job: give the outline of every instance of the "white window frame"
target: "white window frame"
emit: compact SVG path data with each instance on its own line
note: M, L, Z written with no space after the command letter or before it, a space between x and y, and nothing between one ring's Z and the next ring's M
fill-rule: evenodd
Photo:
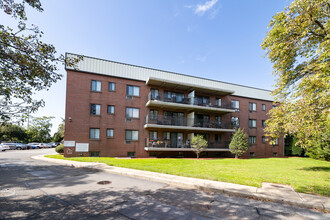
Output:
M90 128L90 132L89 136L90 134L89 138L91 139L95 139L96 140L100 139L100 129L98 128Z
M91 91L96 92L101 92L101 81L95 80L91 80Z
M139 131L137 130L126 130L125 133L125 140L128 141L137 141L139 140L138 135L139 137ZM130 134L131 138L128 137L129 132L130 133L132 134Z
M90 114L93 115L100 115L101 111L101 105L99 104L90 104ZM92 109L94 105L95 107L95 114L93 114Z
M139 108L126 107L126 118L132 118L139 119Z
M127 85L127 92L126 90L127 96L132 96L139 97L140 95L140 87L138 86ZM128 94L130 93L130 89L128 88L132 88L132 94Z
M115 114L115 106L113 105L108 105L107 108L107 113L110 114ZM110 107L110 111L109 113L109 109Z
M254 119L249 119L249 128L256 128L256 120ZM251 123L250 124L250 122L251 122Z
M110 128L107 128L106 133L107 138L113 138L114 136L114 129Z
M108 85L108 91L116 91L116 83L112 82L109 82Z

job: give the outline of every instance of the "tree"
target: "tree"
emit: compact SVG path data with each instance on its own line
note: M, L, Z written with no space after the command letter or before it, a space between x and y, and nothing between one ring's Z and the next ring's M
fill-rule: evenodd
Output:
M59 62L73 67L82 57L66 59L62 54L58 56L54 46L50 44L45 43L40 40L43 34L35 25L28 27L25 22L27 19L25 8L26 4L40 12L44 11L39 0L23 0L19 3L16 3L12 0L0 0L0 10L2 10L8 15L19 21L15 29L0 24L0 124L11 119L20 118L24 119L24 116L32 112L35 112L39 107L44 105L43 100L33 100L32 95L37 91L48 89L54 83L62 78L62 75L57 73Z
M309 156L316 158L329 158L330 146L330 111L329 113L330 99L330 0L295 0L282 12L276 14L270 22L269 27L271 28L268 32L261 46L265 49L268 57L273 64L273 73L277 79L276 88L272 93L275 97L277 107L272 109L269 113L271 118L266 121L267 126L266 131L270 137L275 138L288 134L293 135L297 138L297 144L303 148Z
M62 117L62 123L60 123L58 127L58 131L55 133L54 134L53 138L53 142L60 142L64 139L65 123L64 119Z
M248 145L247 136L244 132L244 130L242 130L239 128L234 134L232 137L231 141L229 145L229 148L232 153L235 154L235 158L237 159L238 158L248 150Z
M12 124L5 124L0 127L0 141L26 141L27 137L26 129L20 126Z
M27 132L29 139L30 142L38 142L42 143L49 142L51 141L51 137L50 133L52 125L51 120L55 117L48 117L45 116L41 117L33 118L31 125L27 130Z
M207 139L206 141L202 135L197 135L195 136L194 136L192 140L191 145L192 150L196 153L197 157L198 160L199 158L199 156L201 152L203 152L208 145Z

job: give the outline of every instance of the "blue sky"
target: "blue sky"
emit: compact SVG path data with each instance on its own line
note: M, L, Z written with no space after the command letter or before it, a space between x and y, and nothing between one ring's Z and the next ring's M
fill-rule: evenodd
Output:
M28 10L28 21L38 26L44 33L43 41L53 44L59 53L71 52L106 59L180 73L266 89L271 89L274 82L272 74L272 65L264 55L266 53L259 47L266 34L269 21L275 13L283 10L292 1L286 0L167 0L120 0L115 1L105 0L92 1L82 0L61 0L51 1L41 0L44 12L40 13L34 10ZM60 72L64 75L63 79L52 86L50 90L38 93L35 98L43 98L46 102L46 106L38 111L34 116L55 116L52 133L56 131L61 117L65 117L65 100L66 78L64 68L62 65ZM1 11L0 18L2 23L12 25L13 23Z

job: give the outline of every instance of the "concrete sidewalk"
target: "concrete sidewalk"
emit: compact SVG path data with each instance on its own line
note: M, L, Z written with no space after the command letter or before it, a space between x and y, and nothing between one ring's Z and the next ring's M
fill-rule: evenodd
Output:
M153 181L160 182L179 187L198 189L210 190L247 198L251 198L255 199L275 202L283 204L287 204L300 207L321 210L326 212L330 212L330 198L295 192L291 186L269 183L262 183L262 187L260 188L249 186L235 184L202 179L193 178L153 172L109 166L103 163L85 162L81 162L48 158L43 155L39 155L31 157L34 159L52 162L79 168L86 168L99 170L105 172L133 177Z

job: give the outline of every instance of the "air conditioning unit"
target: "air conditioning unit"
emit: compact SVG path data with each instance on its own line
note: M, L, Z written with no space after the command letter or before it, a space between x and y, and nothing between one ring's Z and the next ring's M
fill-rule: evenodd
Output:
M133 98L133 96L126 96L126 99L128 99L132 100Z

